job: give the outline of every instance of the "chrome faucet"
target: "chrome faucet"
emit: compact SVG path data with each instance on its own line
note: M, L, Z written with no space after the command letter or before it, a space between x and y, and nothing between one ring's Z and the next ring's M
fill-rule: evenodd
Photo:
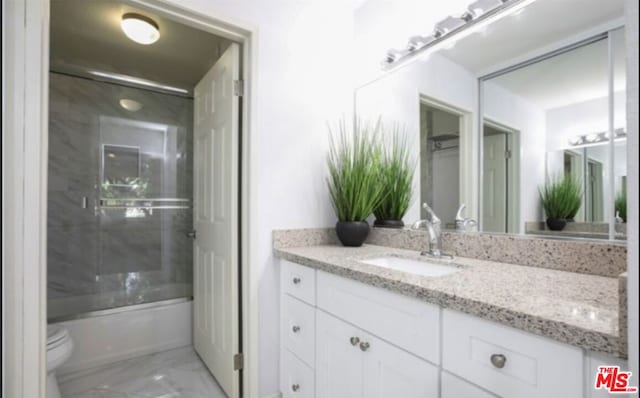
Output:
M429 235L428 246L428 250L421 252L421 255L429 256L434 258L445 259L451 259L452 256L442 253L441 248L441 225L443 224L426 202L422 204L431 219L429 220L425 219L416 221L411 228L417 230L422 229L426 229Z
M476 220L463 216L466 205L462 203L457 212L455 219L455 227L456 231L466 232L475 230L477 226Z

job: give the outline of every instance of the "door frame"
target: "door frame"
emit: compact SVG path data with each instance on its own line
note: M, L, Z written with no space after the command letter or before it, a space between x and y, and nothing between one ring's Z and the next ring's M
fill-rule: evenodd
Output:
M2 144L3 182L3 306L3 367L2 382L3 396L45 398L46 362L46 280L48 128L49 16L50 0L3 0L3 127ZM180 22L184 24L228 38L241 44L242 69L241 76L245 83L241 104L240 224L241 326L242 351L244 355L242 389L244 397L258 397L258 321L257 276L251 264L258 229L253 227L252 216L256 203L250 200L255 163L250 160L256 149L252 138L256 123L257 38L257 27L241 23L216 12L216 18L162 0L122 0L132 5Z
M479 207L478 203L479 187L477 182L475 169L477 154L473 149L478 138L475 132L476 126L474 122L474 114L470 111L444 102L424 94L419 94L419 103L434 108L456 115L459 119L460 136L459 193L459 205L463 202L466 206L466 216L470 218L478 220L479 216L478 211ZM420 126L420 120L417 125Z
M508 186L507 193L507 231L504 233L515 234L523 233L524 224L520 223L520 210L521 206L520 199L520 195L521 171L520 167L521 159L521 134L519 130L497 121L491 117L484 117L481 133L484 139L484 126L487 125L503 132L507 135L507 144L511 149L511 156L508 160L507 175L507 182ZM484 164L484 151L480 155ZM512 203L516 205L509 205Z

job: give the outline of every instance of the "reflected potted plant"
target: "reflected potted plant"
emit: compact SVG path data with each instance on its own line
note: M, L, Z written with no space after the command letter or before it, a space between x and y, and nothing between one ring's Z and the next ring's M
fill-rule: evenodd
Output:
M557 231L564 229L568 218L575 216L582 203L581 183L571 173L563 176L558 176L550 178L544 186L539 189L539 194L546 217L546 223L550 230Z
M392 128L391 142L384 143L382 150L383 155L380 167L380 179L383 189L382 198L376 207L373 212L376 218L374 226L378 227L395 228L401 228L405 225L402 220L410 205L413 191L413 179L415 167L415 163L411 158L405 135L401 135L397 125Z
M614 204L616 213L616 217L619 217L623 223L627 223L627 195L625 189L616 194Z
M369 225L366 220L378 205L383 195L383 187L380 183L380 166L382 158L381 148L377 141L379 135L380 123L372 127L360 121L356 121L350 134L345 120L340 120L339 125L339 131L335 135L330 128L331 137L329 154L327 160L329 171L327 182L332 205L338 219L336 230L339 239L344 246L361 246L367 238L369 231Z

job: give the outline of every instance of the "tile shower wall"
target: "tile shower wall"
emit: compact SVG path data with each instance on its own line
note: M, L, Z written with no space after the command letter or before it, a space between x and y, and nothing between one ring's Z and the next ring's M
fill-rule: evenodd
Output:
M49 318L57 318L84 312L192 295L192 241L184 235L192 227L192 125L193 103L190 99L52 73L50 79L49 162L48 185L48 290ZM185 202L167 202L171 205L180 204L187 209L169 209L125 207L109 208L101 205L101 198L187 199ZM126 110L120 103L122 99L134 100L143 107L136 111Z

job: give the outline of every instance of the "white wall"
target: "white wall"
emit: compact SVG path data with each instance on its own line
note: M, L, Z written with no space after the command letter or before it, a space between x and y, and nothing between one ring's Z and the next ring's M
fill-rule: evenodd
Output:
M384 77L359 88L356 93L356 110L358 117L367 120L376 120L379 116L386 123L400 122L405 129L414 158L419 164L420 148L420 96L422 95L469 113L474 113L477 108L477 79L466 70L457 64L438 54L433 54L427 58L418 60L392 72ZM405 224L409 224L420 218L420 170L418 166L414 180L414 195L412 205L404 218ZM467 216L476 217L472 212L474 207L465 196L465 192L460 190L460 200L468 205Z
M382 74L379 65L388 50L392 48L403 49L412 35L430 35L435 24L449 15L459 15L463 13L470 2L469 0L428 1L421 0L368 0L355 11L355 55L353 61L357 71L356 82L360 85Z
M638 174L639 144L638 140L639 134L639 64L638 60L640 44L639 37L639 4L637 0L625 0L625 7L627 66L627 99L628 159L628 210L629 214L628 239L628 309L629 360L630 369L633 373L632 385L638 386L640 380L638 376L639 368L639 274L639 225Z
M554 151L562 149L570 148L569 139L581 135L596 132L603 132L608 130L608 96L598 98L557 108L547 109L546 122L547 151ZM617 91L614 97L614 126L617 128L626 126L624 107L626 103L626 91Z
M238 0L169 0L175 4L217 18L227 16L257 28L257 67L252 89L256 99L254 108L256 124L252 129L251 178L252 235L258 240L253 248L251 268L257 272L259 312L259 398L278 391L279 314L278 295L279 288L277 263L272 256L271 230L279 228L295 228L332 225L335 221L325 186L325 158L328 141L326 122L351 112L353 88L349 61L353 37L353 14L350 2L339 0L282 0L272 1Z
M545 182L545 111L523 98L512 93L492 81L488 81L484 86L484 113L486 118L520 132L520 172L519 176L520 188L520 221L519 232L524 232L524 222L542 220L543 216L539 200L538 187Z

